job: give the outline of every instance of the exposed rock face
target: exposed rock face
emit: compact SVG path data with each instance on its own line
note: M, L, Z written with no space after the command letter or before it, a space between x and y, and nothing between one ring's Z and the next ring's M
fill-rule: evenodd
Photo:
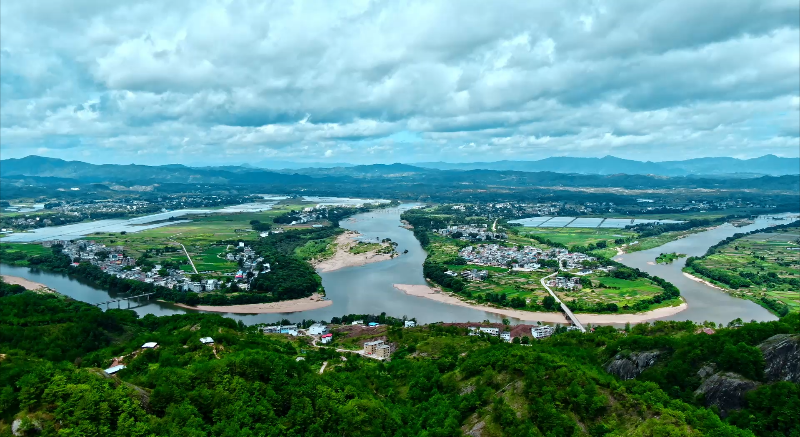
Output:
M800 335L778 334L766 340L758 346L764 356L766 365L765 370L765 376L768 382L787 381L795 383L800 383Z
M716 365L712 363L704 365L697 373L697 376L701 378L701 380L705 381L705 380L716 372Z
M610 361L606 364L605 369L608 373L612 374L623 380L633 379L640 375L646 369L654 365L658 358L663 352L654 349L653 351L635 352L628 354L619 353Z
M705 380L701 385L693 394L697 395L703 394L705 397L705 406L717 406L721 417L726 417L729 410L739 409L744 406L744 395L745 393L758 387L758 383L745 378L738 374L726 372L719 372Z

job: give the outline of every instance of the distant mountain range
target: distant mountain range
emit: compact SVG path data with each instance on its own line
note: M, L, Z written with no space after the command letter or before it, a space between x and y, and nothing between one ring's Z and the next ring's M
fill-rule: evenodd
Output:
M624 159L608 156L601 158L555 157L535 161L508 161L461 163L427 162L413 164L420 167L444 170L470 170L483 169L487 170L535 172L546 171L561 173L612 175L613 174L632 174L670 176L682 176L699 175L708 176L719 175L745 177L768 175L789 175L800 174L800 158L784 158L773 155L767 155L751 159L739 159L727 157L700 158L680 161L644 162Z
M120 184L127 185L182 184L234 185L245 184L315 190L337 186L365 187L426 185L432 187L472 186L519 187L612 187L636 189L671 188L745 189L784 190L797 191L800 181L797 168L793 174L775 176L761 175L752 178L727 177L722 173L710 176L691 174L687 176L674 176L655 174L624 174L622 167L631 167L624 163L642 164L647 166L662 165L666 163L643 163L612 158L551 158L533 163L550 162L547 171L526 171L506 169L437 169L404 164L379 164L329 168L311 168L277 171L241 166L203 167L191 167L175 164L157 166L104 164L100 165L36 156L29 156L24 158L0 160L0 176L6 184L12 183L18 186L24 181L55 182L75 181L85 184ZM772 173L782 173L776 168L783 166L790 172L784 161L792 159L768 156L744 161L721 157L720 166L729 160L737 162L740 169L755 175L754 169L766 169L764 162L773 162ZM672 165L684 164L683 168L706 169L710 171L708 159L668 163Z

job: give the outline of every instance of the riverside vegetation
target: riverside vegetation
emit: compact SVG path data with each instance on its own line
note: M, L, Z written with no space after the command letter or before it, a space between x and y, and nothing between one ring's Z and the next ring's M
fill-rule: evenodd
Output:
M542 268L532 271L516 271L503 267L489 267L470 265L458 255L460 249L472 244L482 244L442 236L432 231L454 224L475 223L485 223L488 219L481 217L466 217L447 207L408 210L401 217L413 226L414 234L429 255L422 268L424 276L435 284L464 298L478 302L532 311L559 311L556 300L539 284L541 279L560 269L557 260L539 260ZM597 261L586 261L588 268L609 267L611 271L580 276L580 289L555 289L558 295L572 311L587 313L635 313L681 304L679 290L672 284L660 278L639 270L631 268L603 256L604 251L610 244L605 240L588 242L585 235L578 234L583 244L567 245L536 234L520 233L516 227L502 227L508 234L508 239L485 242L507 246L532 245L543 249L556 248L568 248L570 252L586 253L595 256ZM471 269L485 269L490 274L485 281L469 281L446 274L447 271L459 272ZM559 276L571 278L577 276L574 272L559 271Z
M288 210L277 215L273 213L258 215L262 220L252 219L253 214L229 215L208 218L191 223L193 230L174 228L168 231L162 228L143 235L99 236L98 241L110 244L133 244L138 255L137 264L148 270L157 262L168 266L175 263L170 257L178 256L174 247L165 246L170 235L188 233L183 238L191 238L194 244L202 244L210 250L216 247L223 248L228 245L236 245L244 238L258 255L264 257L264 262L270 264L271 269L269 273L254 278L249 291L241 291L234 285L227 286L216 292L190 293L138 281L120 278L106 273L98 267L85 262L72 267L72 260L61 252L61 246L55 245L50 249L34 244L0 243L0 262L65 274L84 281L91 285L111 292L140 294L155 292L158 299L191 305L229 305L267 303L308 297L317 292L324 293L319 276L311 265L309 260L328 252L333 240L342 230L338 225L339 221L354 214L397 203L380 205L365 205L361 207L341 207L329 208L325 211L327 226L318 227L287 228L281 233L272 233L262 238L222 236L211 238L210 230L221 226L230 231L230 224L225 224L225 220L236 220L248 224L256 231L268 230L275 223L283 223L292 218L293 210ZM206 279L209 275L193 275L198 280ZM233 265L226 268L235 270L237 264L227 262ZM220 272L216 272L212 277L219 277ZM210 258L218 259L212 252Z
M791 223L746 233L738 233L710 247L704 256L687 258L685 272L707 280L738 297L752 300L781 316L793 311L800 311L800 220Z
M0 435L9 435L14 421L19 432L41 435L166 436L342 436L456 436L471 432L486 436L783 436L800 434L800 390L795 382L774 382L764 373L765 359L757 345L774 336L797 334L800 326L797 313L774 322L733 324L712 336L696 333L699 327L689 322L663 322L626 327L625 331L603 326L591 334L563 333L527 346L505 343L494 337L467 337L465 328L435 324L408 329L391 326L381 332L395 350L390 362L379 361L308 344L308 338L261 334L258 329L217 315L201 314L139 317L129 309L107 311L57 295L38 295L0 282ZM694 395L702 380L692 376L711 361L723 372L733 372L760 383L744 397L742 405L721 418L705 397ZM662 352L655 364L633 379L622 380L604 371L604 362L654 348ZM100 370L120 357L126 368L109 377ZM158 349L143 350L139 347L150 340L159 343ZM212 335L215 343L209 347L198 340Z

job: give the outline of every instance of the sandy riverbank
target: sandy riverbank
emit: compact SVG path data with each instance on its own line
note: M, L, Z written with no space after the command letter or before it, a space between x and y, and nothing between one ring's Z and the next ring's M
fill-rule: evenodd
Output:
M359 266L371 263L385 261L393 258L390 254L381 254L374 252L370 252L359 254L353 254L348 250L357 244L356 238L361 235L358 232L348 231L337 237L335 241L336 247L336 252L332 257L321 261L311 263L319 273L335 271L342 268Z
M696 282L698 282L706 285L713 288L726 292L728 291L723 288L712 283L708 281L695 276L685 272L683 272L683 275L688 278Z
M288 313L312 310L326 307L332 305L332 300L323 300L323 295L315 294L307 298L268 303L219 306L199 305L194 307L183 304L174 304L182 308L211 312L246 314L281 313Z
M43 284L31 281L27 279L19 277L7 275L2 275L3 281L8 284L13 284L22 286L28 290L34 291L35 290L52 291L50 288Z
M561 313L549 312L533 312L518 310L492 307L484 305L475 304L471 304L447 293L441 292L440 290L424 285L393 284L395 288L409 295L425 298L448 304L460 306L488 312L527 321L537 321L567 324L567 320Z
M556 323L569 323L561 312L534 312L502 308L498 308L466 302L452 295L426 285L394 284L394 287L409 295L425 298L448 304L471 308L518 319L526 321L538 321ZM674 315L688 308L688 304L684 303L674 307L666 307L643 313L631 314L586 314L580 313L576 314L580 322L586 324L612 324L639 323Z

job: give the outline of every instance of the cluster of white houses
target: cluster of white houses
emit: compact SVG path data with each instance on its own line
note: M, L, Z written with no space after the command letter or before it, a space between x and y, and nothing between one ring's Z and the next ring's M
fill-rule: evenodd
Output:
M582 253L570 253L567 249L555 248L544 251L532 246L524 246L520 247L514 246L508 247L496 244L485 244L474 246L468 246L459 251L459 256L465 259L469 264L489 266L510 267L521 270L530 270L540 268L539 260L558 260L566 269L581 268L583 261L592 261L596 259Z
M49 240L42 243L44 247L50 247L61 244L63 253L69 256L73 261L72 265L76 266L83 262L87 262L99 267L105 272L120 278L134 280L168 288L194 292L213 291L222 287L225 282L236 283L240 290L248 290L252 279L261 274L270 272L270 266L249 247L241 241L235 250L227 254L226 258L230 261L240 262L241 267L238 271L224 274L226 276L233 277L224 281L220 279L208 279L201 281L191 281L184 271L177 269L162 269L161 265L156 264L152 269L146 269L136 266L136 259L124 255L124 246L117 246L109 247L91 240Z
M500 328L495 327L477 326L468 327L470 336L487 335L498 337L505 341L510 342L512 341L511 332L507 331L501 331ZM531 326L531 336L535 339L539 339L549 337L555 332L555 327L548 325ZM568 326L567 331L578 330L579 328L575 326Z
M489 224L483 224L481 225L452 225L445 228L436 230L435 232L444 236L450 236L465 241L474 241L478 240L482 241L506 239L508 234L500 232L493 232L489 230Z

